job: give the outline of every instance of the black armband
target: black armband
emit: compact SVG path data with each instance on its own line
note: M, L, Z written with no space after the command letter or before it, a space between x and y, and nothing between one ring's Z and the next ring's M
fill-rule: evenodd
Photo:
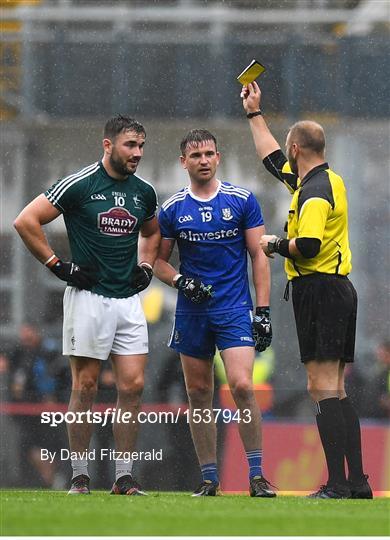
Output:
M321 246L321 241L316 238L302 237L300 238L296 238L295 242L297 248L303 257L308 259L313 258L319 253Z

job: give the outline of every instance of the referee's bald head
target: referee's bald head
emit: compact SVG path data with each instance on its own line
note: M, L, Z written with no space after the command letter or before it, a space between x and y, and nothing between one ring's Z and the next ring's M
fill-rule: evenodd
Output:
M323 156L325 151L325 136L324 131L321 125L314 121L304 120L305 121L300 121L291 126L288 135L288 141L290 145L293 143L297 144L301 148L319 155Z

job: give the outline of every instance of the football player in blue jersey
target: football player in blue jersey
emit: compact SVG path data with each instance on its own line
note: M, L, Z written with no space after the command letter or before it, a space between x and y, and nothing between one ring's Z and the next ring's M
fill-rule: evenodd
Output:
M192 496L214 496L221 493L216 462L216 426L213 411L213 363L216 347L221 351L227 377L240 417L238 428L248 458L250 494L257 497L275 497L262 471L262 445L260 412L254 395L252 378L255 350L262 351L270 345L272 337L269 302L270 288L270 272L268 260L260 248L260 239L265 230L260 206L252 193L245 189L217 179L216 173L220 158L215 137L208 130L194 129L189 132L181 142L181 164L188 173L191 183L163 203L159 217L162 239L154 270L157 277L165 283L178 289L176 316L169 345L180 353L189 401L189 418L192 436L200 465L203 481ZM247 251L250 255L257 307L253 318L247 270ZM178 245L180 262L179 272L168 262L176 241Z

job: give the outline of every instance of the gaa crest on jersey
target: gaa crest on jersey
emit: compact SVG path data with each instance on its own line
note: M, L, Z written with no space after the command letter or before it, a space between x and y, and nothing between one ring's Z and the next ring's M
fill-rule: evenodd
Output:
M232 219L233 217L232 213L230 208L222 208L222 218L223 220L228 221Z
M98 228L102 234L113 236L125 236L129 234L133 231L138 219L134 216L125 208L114 207L107 211L99 213L97 217L98 223L97 222Z

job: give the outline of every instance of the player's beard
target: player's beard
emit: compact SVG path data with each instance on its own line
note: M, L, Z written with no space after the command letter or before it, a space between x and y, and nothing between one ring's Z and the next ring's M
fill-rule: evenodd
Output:
M114 149L109 157L109 162L112 169L119 175L124 176L124 177L134 173L136 171L137 165L132 165L130 170L128 162L120 158L117 154Z
M298 176L298 168L296 159L290 155L288 155L288 161L292 172L297 176Z

